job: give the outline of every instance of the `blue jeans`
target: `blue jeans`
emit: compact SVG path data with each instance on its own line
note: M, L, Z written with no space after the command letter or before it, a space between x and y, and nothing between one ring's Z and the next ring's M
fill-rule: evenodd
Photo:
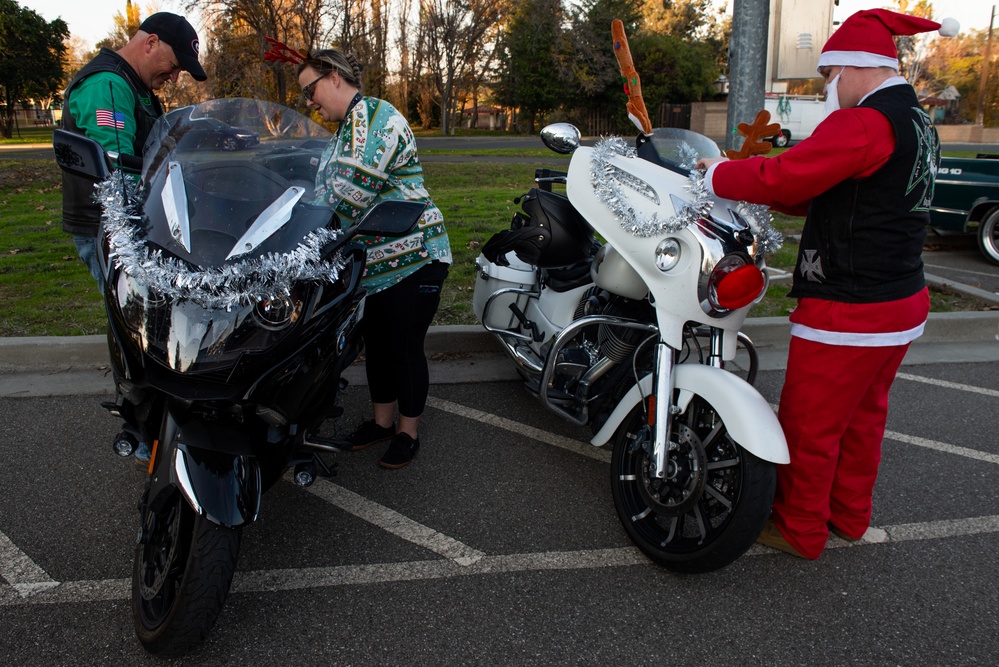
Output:
M101 270L97 253L97 238L77 234L73 234L73 239L79 255L81 259L87 267L93 277L97 280L100 292L103 294L104 290L104 277Z

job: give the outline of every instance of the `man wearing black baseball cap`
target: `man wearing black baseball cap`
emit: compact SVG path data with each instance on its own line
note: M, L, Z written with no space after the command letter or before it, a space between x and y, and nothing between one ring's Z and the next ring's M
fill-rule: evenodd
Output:
M185 18L168 12L158 12L149 17L139 26L139 31L156 36L172 48L181 69L190 73L193 78L198 81L204 81L208 78L198 60L199 52L199 39L194 29Z
M63 128L89 136L110 151L140 157L147 137L156 119L163 114L163 108L154 93L170 81L176 82L182 70L189 72L196 81L205 81L207 76L198 59L199 41L196 31L183 16L160 11L148 17L125 46L115 51L105 48L74 77L64 93ZM100 205L93 201L94 183L90 180L63 172L63 230L72 234L80 256L104 292L103 277L98 263L96 238L101 214Z

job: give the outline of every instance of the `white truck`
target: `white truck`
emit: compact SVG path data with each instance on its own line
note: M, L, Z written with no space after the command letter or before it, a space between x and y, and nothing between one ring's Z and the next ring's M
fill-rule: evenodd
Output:
M825 116L824 101L817 96L800 96L780 94L767 94L765 101L765 109L770 112L771 122L779 123L781 127L781 134L769 139L774 146L783 147L788 145L792 141L798 141L808 137Z

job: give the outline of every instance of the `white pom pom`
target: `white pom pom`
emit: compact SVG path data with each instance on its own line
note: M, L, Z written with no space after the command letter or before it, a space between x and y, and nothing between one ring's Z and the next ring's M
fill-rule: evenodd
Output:
M944 18L941 22L941 26L939 30L939 35L947 37L952 37L958 34L960 27L959 22L953 18Z

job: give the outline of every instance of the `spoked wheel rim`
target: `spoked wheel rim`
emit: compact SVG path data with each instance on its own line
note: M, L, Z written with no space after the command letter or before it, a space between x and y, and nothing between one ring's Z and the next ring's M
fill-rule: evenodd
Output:
M179 493L173 491L158 510L148 510L143 520L142 530L148 535L146 541L138 546L138 586L137 607L143 625L149 629L156 628L166 621L178 598L187 554L190 530L185 529L187 509Z
M614 472L615 491L620 503L619 514L636 538L666 555L689 556L711 545L730 527L742 490L745 473L745 453L730 437L726 427L709 404L699 397L694 397L686 411L675 420L671 440L675 445L668 453L666 480L654 478L649 429L641 426L641 411L634 415L627 437L633 442L621 452L621 459Z
M986 215L984 219L980 224L978 239L981 250L988 260L994 264L999 264L999 208L996 208Z

